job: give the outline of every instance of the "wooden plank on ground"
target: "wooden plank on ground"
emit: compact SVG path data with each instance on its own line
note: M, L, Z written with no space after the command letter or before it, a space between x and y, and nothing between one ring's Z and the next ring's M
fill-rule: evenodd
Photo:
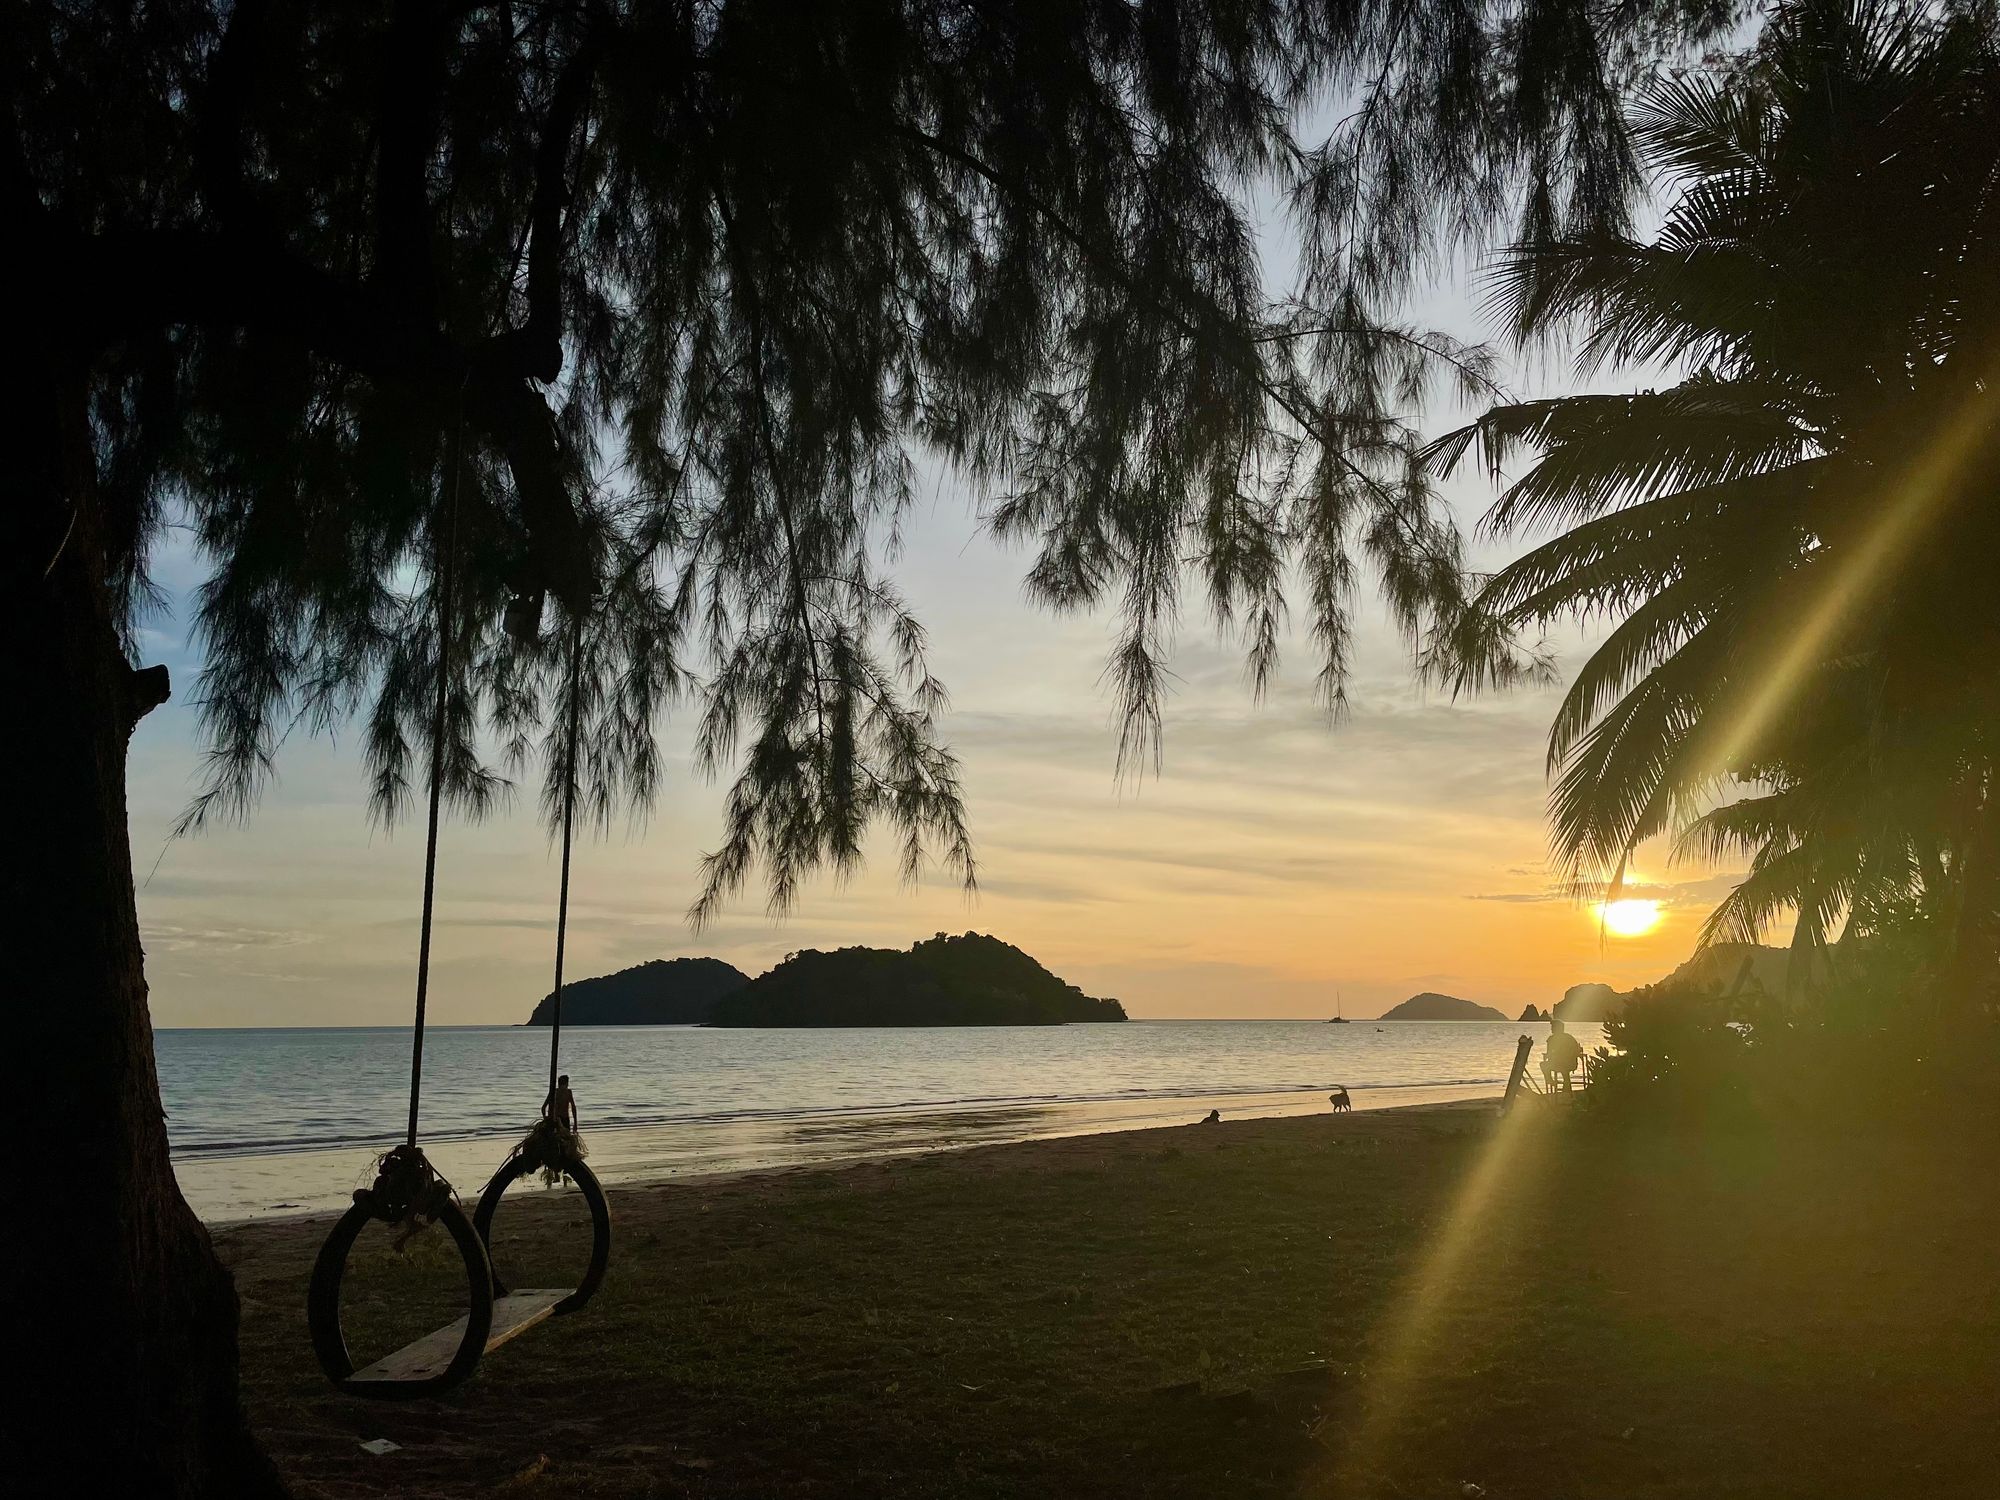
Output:
M450 1325L433 1332L355 1373L351 1380L356 1383L417 1381L432 1378L448 1367L465 1334L468 1318L463 1316ZM495 1299L491 1327L484 1349L488 1352L549 1317L556 1304L571 1294L571 1289L525 1289Z
M1503 1111L1512 1106L1525 1080L1527 1066L1533 1051L1534 1043L1532 1037L1524 1034L1518 1038L1517 1051L1510 1072L1503 1099Z

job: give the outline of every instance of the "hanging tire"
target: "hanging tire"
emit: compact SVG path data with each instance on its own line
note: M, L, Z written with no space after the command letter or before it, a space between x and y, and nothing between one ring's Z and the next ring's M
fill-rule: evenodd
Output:
M472 1374L484 1352L493 1319L494 1282L484 1243L455 1201L447 1198L433 1219L449 1232L467 1272L468 1306L465 1331L449 1364L436 1374L419 1378L357 1380L341 1322L341 1290L348 1259L363 1228L381 1217L369 1203L357 1201L335 1225L316 1258L307 1298L308 1323L315 1356L329 1381L347 1393L377 1399L420 1399L458 1386Z
M598 1289L607 1270L611 1244L611 1223L608 1204L599 1181L583 1161L569 1163L564 1170L585 1198L592 1218L592 1243L590 1259L584 1274L573 1290L551 1310L555 1317L577 1311L588 1302ZM473 1225L491 1263L491 1226L501 1199L513 1183L534 1169L512 1154L486 1185L474 1212ZM496 1266L492 1272L495 1292L504 1295L507 1290Z

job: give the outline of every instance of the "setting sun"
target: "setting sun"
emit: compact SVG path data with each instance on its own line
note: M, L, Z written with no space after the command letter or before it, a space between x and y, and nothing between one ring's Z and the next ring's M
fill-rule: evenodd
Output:
M1646 934L1658 925L1660 918L1660 902L1655 900L1633 899L1622 899L1600 904L1598 911L1602 924L1610 933L1624 937L1634 937Z

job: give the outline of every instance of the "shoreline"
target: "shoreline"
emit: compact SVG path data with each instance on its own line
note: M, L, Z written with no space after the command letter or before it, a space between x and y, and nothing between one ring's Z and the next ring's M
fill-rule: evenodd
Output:
M982 1147L1144 1133L1198 1122L1211 1109L1220 1109L1225 1121L1332 1115L1325 1090L1313 1089L1185 1094L1023 1104L917 1106L616 1127L584 1132L592 1168L607 1188L687 1186L960 1153ZM203 1222L215 1230L318 1219L337 1213L370 1177L377 1147L344 1146L237 1155L203 1154L174 1160L182 1192ZM1463 1107L1500 1098L1502 1084L1385 1085L1350 1089L1355 1114L1376 1114ZM427 1153L462 1196L474 1195L513 1143L509 1133L428 1142Z

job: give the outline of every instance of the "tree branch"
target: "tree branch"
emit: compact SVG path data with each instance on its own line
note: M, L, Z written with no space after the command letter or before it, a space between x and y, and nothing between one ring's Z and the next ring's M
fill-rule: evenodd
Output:
M1457 371L1468 384L1479 388L1494 400L1509 400L1509 392L1487 372L1456 353L1440 348L1424 335L1386 325L1351 321L1315 326L1277 329L1252 337L1255 344L1272 344L1325 336L1347 337L1362 340L1377 337L1404 345Z
M505 454L521 504L523 521L529 534L533 563L544 585L575 615L585 612L594 593L588 541L571 495L565 459L554 416L542 395L524 378L487 366L476 366L466 386L466 417Z
M377 383L398 390L428 410L432 422L448 422L463 391L465 418L507 456L537 563L548 586L572 609L586 606L591 592L587 542L573 502L556 423L540 391L503 361L464 350L440 330L414 322L378 292L331 277L259 235L194 231L140 231L86 235L59 233L27 242L38 279L59 305L79 310L65 337L95 348L154 329L183 325L240 329L305 350Z
M170 670L163 664L140 669L127 667L124 679L125 699L125 727L128 734L146 714L167 701L171 697Z
M892 118L875 122L890 133L909 139L953 161L1044 218L1052 228L1133 297L1152 304L1196 338L1209 338L1228 329L1212 330L1198 320L1156 298L1139 286L1114 252L1102 246L1031 189L1000 172L977 155L956 146L920 128ZM1309 405L1302 408L1297 398L1267 376L1253 357L1230 351L1230 358L1255 366L1250 372L1268 396L1350 476L1384 503L1395 503L1394 492L1328 440L1317 412ZM1218 340L1222 348L1229 349L1227 340Z
M446 44L450 31L449 15L439 0L399 0L384 42L379 115L381 125L377 157L375 245L370 280L414 319L435 316L437 289L431 243L432 220L427 185L429 161L436 148L438 102L446 72Z
M255 206L244 179L242 144L243 120L252 79L252 61L261 40L261 28L270 8L266 0L241 0L231 8L221 39L209 64L199 104L194 141L196 179L201 196L215 222L240 229L250 225Z
M528 314L526 324L502 337L516 352L519 370L545 382L556 379L562 368L563 311L561 301L561 268L566 239L564 213L570 198L568 174L571 145L587 105L597 64L605 47L605 28L594 24L557 79L536 154L536 182L531 206L526 295Z

